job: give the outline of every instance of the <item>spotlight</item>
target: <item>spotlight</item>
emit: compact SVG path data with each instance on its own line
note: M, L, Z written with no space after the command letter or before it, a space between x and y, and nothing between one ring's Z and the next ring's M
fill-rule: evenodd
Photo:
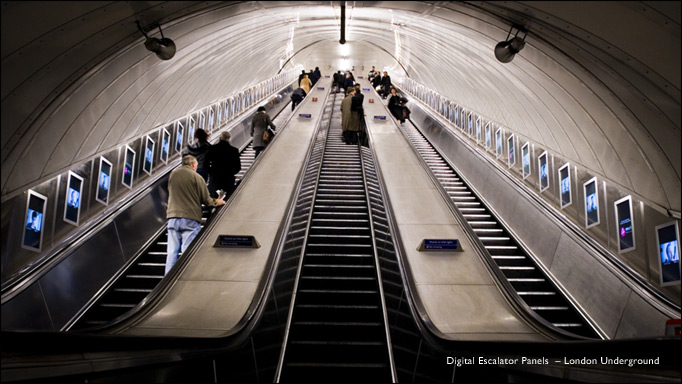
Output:
M160 25L156 25L159 29L161 36L160 40L159 38L148 37L138 21L136 23L139 29L142 33L146 39L144 44L146 49L153 52L162 60L167 60L171 59L174 55L176 51L176 47L174 42L169 38L164 38ZM154 25L149 28L154 29Z
M524 48L525 44L525 38L528 32L518 27L512 26L505 41L500 42L495 46L494 51L495 56L497 60L503 63L511 62L514 57L520 50ZM517 30L513 38L509 39L514 28L518 29ZM524 32L524 37L522 38L518 36L519 32Z

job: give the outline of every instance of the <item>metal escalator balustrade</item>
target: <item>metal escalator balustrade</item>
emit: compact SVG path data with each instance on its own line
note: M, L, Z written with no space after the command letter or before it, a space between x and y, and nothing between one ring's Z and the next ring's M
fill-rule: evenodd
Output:
M537 314L555 327L582 338L600 338L596 332L531 258L487 208L417 128L412 122L408 124L401 124L400 128L424 160L449 197L485 248L491 258L522 300Z
M305 250L299 271L278 380L284 382L317 381L346 381L360 378L371 382L392 380L392 369L380 284L378 280L366 192L359 146L344 144L341 139L340 116L333 114L319 173ZM335 97L333 111L338 111L341 100Z
M167 232L164 225L148 243L143 252L115 279L113 284L98 299L74 324L69 330L73 331L89 329L107 324L126 313L143 301L162 280L164 276L167 248ZM242 179L255 160L255 153L250 142L240 153L241 170L235 177L236 183ZM201 232L203 230L215 209L204 207L202 213ZM183 256L181 252L179 258Z

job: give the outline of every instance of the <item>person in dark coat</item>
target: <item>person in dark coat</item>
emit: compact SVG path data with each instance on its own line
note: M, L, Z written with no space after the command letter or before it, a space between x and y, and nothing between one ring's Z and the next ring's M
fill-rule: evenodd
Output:
M351 111L352 99L355 93L355 87L350 87L347 94L341 103L342 123L342 129L343 141L347 144L352 144L351 140L351 136L355 136L354 130L355 132L357 114Z
M276 128L276 127L272 122L264 106L260 106L257 111L252 118L251 131L250 133L253 139L252 144L255 151L255 158L259 155L261 151L265 149L266 144L263 139L263 134L268 127L272 128L273 132Z
M314 69L313 73L315 77L315 83L322 77L321 72L319 68L320 67L315 67L315 71Z
M364 100L364 96L361 92L361 88L360 84L355 84L355 93L352 98L351 105L351 112L357 116L355 121L356 125L355 133L351 133L351 144L357 144L359 139L361 143L362 141L365 127L363 102Z
M353 97L353 101L351 106L351 110L356 112L360 118L364 117L364 110L363 106L364 96L361 92L361 85L359 84L355 84L355 94Z
M401 97L399 97L395 88L391 88L391 95L388 101L388 108L392 115L402 123L404 122L402 116L402 112Z
M298 78L298 84L300 88L301 81L304 77L306 74L305 70L302 70L301 73Z
M381 81L382 79L381 74L378 70L375 74L375 75L372 80L372 85L374 89L378 91L377 88L381 86Z
M368 79L371 83L373 79L377 72L376 71L375 66L372 66L371 70L369 71L368 78Z
M220 134L220 141L211 147L207 155L206 159L209 169L209 180L208 185L210 196L214 198L218 197L217 190L222 190L229 197L235 188L235 175L239 173L241 169L241 164L239 150L229 143L231 136L230 132L225 131Z
M296 105L300 104L302 101L306 96L307 95L304 89L300 87L293 91L293 92L291 96L292 106L292 111L295 109Z
M381 80L382 91L381 94L383 99L386 99L390 91L391 84L391 80L389 75L388 75L387 71L384 71Z
M188 146L186 150L182 155L192 155L197 159L198 163L198 167L196 172L200 174L206 182L208 178L207 166L205 160L206 155L212 145L207 141L208 135L204 129L199 128L195 131L194 136L194 142Z
M408 99L404 97L401 97L400 100L401 111L401 115L402 119L401 118L401 123L403 123L410 118L410 113L411 113L410 109L406 106Z
M340 87L340 70L339 72L335 72L332 77L332 88L334 93L338 92L338 90Z
M350 73L346 73L344 82L343 83L343 87L345 90L346 94L348 93L350 88L354 86L354 82L352 78Z
M316 80L316 77L314 71L311 69L307 74L311 82L311 86L315 84Z

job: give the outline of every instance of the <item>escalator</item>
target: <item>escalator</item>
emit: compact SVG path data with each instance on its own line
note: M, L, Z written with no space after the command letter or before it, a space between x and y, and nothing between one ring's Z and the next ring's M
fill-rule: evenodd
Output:
M531 310L555 327L580 338L600 339L598 335L535 262L510 234L503 224L499 222L484 203L472 191L444 158L428 141L413 123L409 121L405 124L401 124L400 128L424 161L479 240L506 280Z
M165 266L167 251L167 232L164 225L150 240L145 248L131 264L114 279L114 283L83 313L70 329L72 331L82 330L104 325L123 315L144 300L161 281L164 277ZM240 153L241 170L235 177L237 183L241 180L255 160L255 153L250 142ZM202 211L202 220L201 225L202 231L208 221L211 217L216 208L203 206Z
M340 144L339 116L330 119L331 130L320 129L299 176L295 193L273 250L273 261L269 281L253 300L259 303L243 327L225 338L172 338L116 336L77 333L3 333L3 348L13 352L3 356L3 381L40 382L41 378L56 378L62 382L193 382L197 383L238 382L357 381L380 382L565 382L583 378L616 379L630 378L622 369L597 369L591 377L584 367L482 364L446 364L452 358L498 358L502 356L546 357L551 359L612 356L640 358L638 351L658 351L666 359L637 378L679 377L679 340L639 340L612 343L599 341L537 342L472 341L446 340L419 316L420 310L413 305L414 282L406 277L404 252L392 236L395 225L381 175L370 148ZM338 101L325 106L324 116L338 110ZM45 353L35 357L36 347Z
M341 138L341 120L338 112L341 100L339 96L333 103L331 122L314 195L312 213L304 252L298 274L279 378L280 382L323 381L347 381L360 378L369 382L383 382L392 380L392 365L380 283L376 265L370 212L361 156L361 146L344 144Z

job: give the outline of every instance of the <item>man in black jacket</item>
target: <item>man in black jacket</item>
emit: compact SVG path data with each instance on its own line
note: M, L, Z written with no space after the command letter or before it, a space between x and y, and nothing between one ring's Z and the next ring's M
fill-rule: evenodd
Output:
M390 88L392 84L391 81L390 77L386 71L383 72L383 76L381 79L381 84L382 88L381 95L383 99L386 99L387 97L390 93Z
M306 96L306 92L301 88L300 87L298 88L292 92L291 98L292 106L292 111L295 109L296 105L300 104Z
M229 143L231 136L230 132L226 131L221 133L219 142L211 147L206 158L206 162L209 167L209 178L208 187L211 197L218 198L217 190L222 190L228 196L232 193L235 188L235 175L241 171L241 165L239 151Z

